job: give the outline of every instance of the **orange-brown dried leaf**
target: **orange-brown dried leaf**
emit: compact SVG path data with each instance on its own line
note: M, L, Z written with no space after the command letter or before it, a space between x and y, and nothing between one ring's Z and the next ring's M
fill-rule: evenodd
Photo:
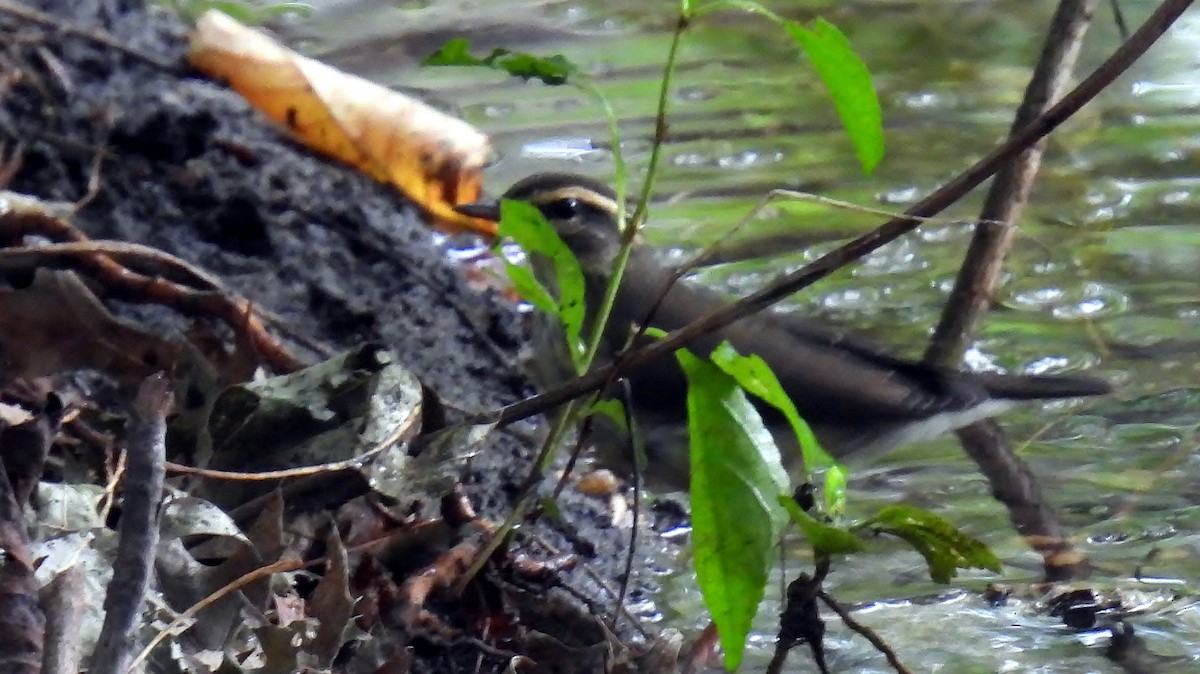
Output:
M451 206L479 198L482 168L491 150L486 136L464 121L449 116L407 96L300 55L218 11L211 10L202 15L190 37L189 61L208 76L224 80L254 106L314 149L348 163L376 179L393 184L446 227L494 234L494 224L459 214Z

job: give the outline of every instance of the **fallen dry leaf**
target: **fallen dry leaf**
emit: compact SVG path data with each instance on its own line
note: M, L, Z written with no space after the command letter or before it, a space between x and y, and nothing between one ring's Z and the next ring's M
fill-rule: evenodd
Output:
M172 370L179 362L184 349L182 344L154 336L112 315L73 272L38 269L32 283L22 289L0 289L0 352L5 356L0 368L0 380L9 381L19 378L30 378L88 369L101 371L113 377L123 386L131 387L158 370Z
M297 54L262 33L240 23L219 11L211 10L202 15L190 37L189 61L201 72L225 81L255 107L314 149L346 162L381 181L395 186L440 222L452 230L468 229L490 235L495 233L495 224L457 214L451 206L478 199L481 183L481 170L491 151L486 136L470 125L404 95Z

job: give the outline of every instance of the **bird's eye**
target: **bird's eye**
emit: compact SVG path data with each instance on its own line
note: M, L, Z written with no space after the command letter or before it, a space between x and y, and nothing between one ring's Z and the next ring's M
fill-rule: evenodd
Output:
M581 213L581 205L577 199L572 197L568 197L546 203L542 207L543 214L549 219L554 220L571 220L577 218Z

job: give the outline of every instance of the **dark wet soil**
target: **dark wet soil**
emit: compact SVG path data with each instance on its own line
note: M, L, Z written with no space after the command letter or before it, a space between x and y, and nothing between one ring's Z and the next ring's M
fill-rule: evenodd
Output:
M126 0L44 0L28 4L74 25L110 32L117 40L170 66L166 69L90 39L15 20L4 24L15 31L13 44L39 42L40 48L8 52L37 62L8 63L38 77L16 81L0 76L0 143L10 152L19 147L23 161L6 189L73 203L88 194L94 166L98 166L98 190L74 220L91 238L138 242L166 250L220 277L229 287L283 317L289 326L338 351L372 339L383 343L451 408L469 412L492 409L530 394L529 384L516 367L516 355L523 339L519 317L508 300L469 288L462 269L448 259L414 208L390 188L317 157L279 133L234 93L187 70L182 61L185 26L166 10ZM526 471L536 427L531 421L494 436L462 481L474 506L494 521L502 517ZM628 534L611 526L604 503L572 496L563 504L567 523L540 526L539 534L565 550L580 550L570 539L584 539L598 551L584 559L612 579ZM411 671L453 671L461 664L484 671L502 670L506 664L454 643L420 648ZM587 581L567 577L584 595L597 593ZM560 622L561 631L587 613L582 603L573 603L580 615ZM296 352L315 362L320 357L295 344ZM177 327L167 321L147 327L165 330ZM109 306L130 316L130 307L114 304Z

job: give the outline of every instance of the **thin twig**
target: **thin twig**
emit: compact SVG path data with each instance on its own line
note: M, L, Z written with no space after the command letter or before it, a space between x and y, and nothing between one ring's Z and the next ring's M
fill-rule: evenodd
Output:
M283 573L321 566L329 561L325 556L306 562L296 560L287 560L273 563L253 570L217 589L181 613L169 624L158 632L132 661L125 672L133 672L163 640L179 631L181 633L199 612L230 594L263 578L268 578L276 573Z
M1045 146L1044 138L1018 155L998 171L992 183L972 239L934 335L926 351L925 361L947 368L957 368L968 346L972 343L984 318L990 309L1017 229L992 222L1017 223L1029 200ZM1014 452L996 422L986 421L958 433L965 450L987 478L994 493L1006 507L1010 520L1028 544L1042 555L1047 577L1061 579L1085 575L1091 569L1082 553L1075 550L1053 510L1047 504L1034 474ZM1098 0L1061 0L1048 28L1039 59L1013 123L1011 133L1016 134L1051 105L1067 87Z
M228 287L220 278L177 256L157 248L132 242L101 240L83 240L24 247L14 247L0 250L0 270L6 265L25 268L44 266L54 257L75 258L104 254L117 260L134 271L145 274L160 274L201 291L212 290L228 295L231 301L250 303L248 299ZM321 357L327 358L336 352L331 347L294 327L280 315L259 305L253 305L254 313L275 330Z
M217 470L194 467L170 462L165 463L167 470L174 474L188 474L210 479L233 481L254 481L298 478L359 468L368 460L394 446L413 431L410 423L399 427L386 438L364 453L349 459L327 463L270 471L249 472Z
M213 316L221 319L246 338L257 354L277 372L290 372L302 368L305 364L268 333L251 301L218 290L200 291L163 278L145 275L129 270L104 253L78 256L76 269L98 280L111 295L134 302L157 303L185 313ZM55 240L82 244L90 241L86 235L72 225L58 207L30 197L8 192L3 195L9 207L0 217L0 222L6 234L13 236L31 233L41 234Z
M1110 0L1110 7L1112 11L1115 24L1118 30L1118 34L1123 41L1129 39L1129 28L1120 4L1120 0Z
M78 674L81 670L83 655L80 635L84 622L84 613L88 603L79 599L88 593L85 572L81 564L72 564L58 573L41 591L39 603L44 608L46 627L41 674Z
M102 186L101 180L103 161L105 157L108 153L98 149L93 155L92 161L90 165L87 184L85 192L72 206L72 215L76 214L90 204L100 194Z
M25 147L23 143L19 142L15 145L10 155L7 151L7 143L0 143L0 190L5 189L22 168L24 160L24 153Z
M989 309L1003 271L1003 264L1012 246L1016 231L1015 226L1027 204L1041 163L1045 140L1041 138L999 169L990 187L970 245L934 335L926 351L925 361L946 367L957 367ZM1058 100L1068 85L1093 13L1098 0L1061 0L1047 32L1040 57L1013 122L1009 135L1015 136L1046 111L1054 101Z
M772 305L914 229L920 223L909 216L931 217L989 178L1002 165L1060 125L1096 96L1148 49L1191 4L1193 0L1166 0L1126 43L1122 44L1107 60L1065 97L1034 122L907 211L904 217L895 218L876 229L834 250L801 269L775 280L762 289L737 302L722 307L627 355L612 365L595 369L557 388L471 419L467 423L495 423L504 426L551 409L600 387L609 380L614 369L634 367L667 355L698 337L720 329Z
M644 463L637 446L638 440L636 423L632 413L634 403L629 379L623 379L622 399L625 425L627 430L627 447L631 455L633 468L633 506L629 545L626 553L623 574L620 586L620 593L617 599L618 606L624 606L629 583L632 582L633 570L633 563L636 552L641 519ZM614 615L613 631L615 631L615 613Z
M152 572L158 539L158 514L164 479L166 416L174 406L170 380L160 374L147 378L140 388L134 402L128 445L128 460L117 552L104 604L105 618L88 671L97 674L125 674L133 655L134 640L128 636L135 633Z
M16 246L0 250L0 271L11 269L27 270L50 265L57 258L69 259L103 254L118 260L124 265L140 273L152 273L165 276L179 282L188 284L200 290L226 290L218 278L165 251L145 245L131 242L99 240L85 240L26 246ZM0 197L6 197L5 193L0 192Z
M605 593L615 600L618 596L618 591L610 585L609 581L586 561L581 561L578 568ZM638 617L629 612L623 602L618 602L617 609L620 613L639 633L643 637L649 637L649 632ZM532 532L526 532L529 540L545 549L549 553L557 556L563 554L562 550ZM575 589L563 584L562 588L588 606L598 616L601 608L594 601Z
M901 663L893 650L881 637L870 628L855 620L851 614L835 600L824 591L820 590L816 594L830 609L834 611L849 628L864 637L878 650L884 655L890 665L900 674L912 674L910 670Z

